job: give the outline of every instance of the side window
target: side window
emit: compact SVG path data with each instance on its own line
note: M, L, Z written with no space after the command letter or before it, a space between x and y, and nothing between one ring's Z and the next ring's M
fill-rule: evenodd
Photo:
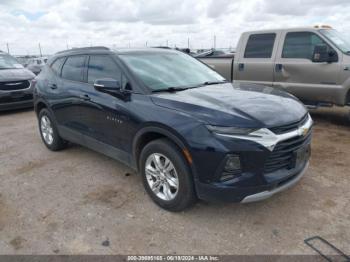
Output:
M312 60L313 52L316 45L326 45L330 49L331 49L324 40L322 40L319 36L314 33L310 32L291 32L286 35L283 48L282 54L282 58L306 59Z
M121 82L121 75L122 75L120 70L116 64L112 59L111 57L103 55L92 55L94 56L90 56L90 58L88 68L88 82L93 84L96 79L108 78L112 78Z
M83 82L83 76L82 71L84 67L85 57L86 56L70 56L72 57L68 57L62 69L62 78L69 80L81 82Z
M245 49L244 58L271 58L272 56L273 49L276 36L277 35L273 33L269 33L267 34L258 34L250 35Z
M51 66L51 69L58 75L60 75L61 71L61 67L63 63L65 58L57 58L59 59L55 60Z

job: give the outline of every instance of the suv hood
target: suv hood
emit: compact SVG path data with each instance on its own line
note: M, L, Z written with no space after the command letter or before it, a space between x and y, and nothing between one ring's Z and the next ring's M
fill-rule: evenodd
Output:
M6 69L0 70L0 82L14 81L27 80L33 79L35 76L33 73L28 70L24 68L20 68L18 69Z
M254 127L266 127L279 126L298 121L307 113L306 108L293 96L270 87L261 86L252 84L227 83L225 84L213 85L196 88L170 93L156 93L151 96L154 103L158 106L179 111L187 114L195 118L211 125L224 126Z

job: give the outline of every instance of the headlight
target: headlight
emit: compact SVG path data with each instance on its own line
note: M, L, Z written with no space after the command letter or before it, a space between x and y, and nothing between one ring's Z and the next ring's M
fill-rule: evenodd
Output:
M206 125L206 126L208 129L210 131L217 134L234 135L248 135L253 132L257 130L258 129L252 128L246 128L230 127L214 126L210 125Z
M277 135L270 130L266 128L257 129L251 128L224 127L218 126L206 125L207 128L213 133L219 136L237 139L252 141L256 143L260 144L267 148L268 150L273 151L276 145L281 141L287 140L294 137L299 136L306 136L312 126L313 122L309 115L307 122L295 129L286 133L280 134Z
M207 125L208 130L219 136L227 137L231 138L247 140L255 142L262 145L271 151L273 151L274 147L275 147L279 140L279 137L277 136L272 132L268 129L264 128L260 129L252 128L246 128L228 127L224 127Z

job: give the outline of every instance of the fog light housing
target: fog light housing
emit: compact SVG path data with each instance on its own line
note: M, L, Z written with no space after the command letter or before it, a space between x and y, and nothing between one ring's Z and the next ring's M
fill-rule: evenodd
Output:
M226 163L224 169L226 172L230 172L238 170L241 170L241 166L240 159L238 155L229 155L227 158Z
M237 155L228 155L226 159L226 161L223 170L220 180L221 181L225 181L230 180L240 175L241 173L241 164L240 157Z

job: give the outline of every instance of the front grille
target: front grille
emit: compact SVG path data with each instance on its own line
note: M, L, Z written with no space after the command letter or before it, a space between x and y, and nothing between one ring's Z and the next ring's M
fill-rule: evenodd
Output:
M308 118L308 114L307 114L300 120L286 125L274 127L269 128L273 133L278 134L286 133L297 129L301 126L307 122Z
M0 91L11 91L22 90L30 87L30 82L29 80L26 80L22 81L18 81L4 82L0 82Z
M276 145L273 151L268 158L265 163L264 169L264 173L271 173L281 169L291 169L295 167L295 160L296 156L295 152L302 147L310 144L311 140L311 136L312 132L311 133L311 129L306 136L297 136L287 140L281 142Z

